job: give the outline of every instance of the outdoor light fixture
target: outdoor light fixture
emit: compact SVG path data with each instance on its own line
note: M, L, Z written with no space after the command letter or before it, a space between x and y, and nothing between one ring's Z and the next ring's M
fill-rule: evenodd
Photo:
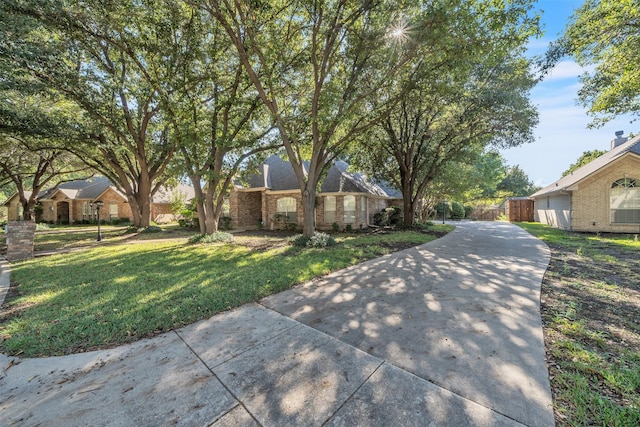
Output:
M445 224L446 214L448 206L448 202L445 200L441 203L443 203L443 212L442 223Z
M90 206L91 208L95 207L96 211L98 228L98 233L97 240L98 242L102 241L101 229L100 220L100 208L104 205L104 201L98 200L94 202L90 202Z

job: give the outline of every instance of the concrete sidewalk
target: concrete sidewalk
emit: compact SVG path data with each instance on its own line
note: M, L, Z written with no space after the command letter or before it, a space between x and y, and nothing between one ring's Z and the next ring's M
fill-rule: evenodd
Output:
M163 425L206 426L416 425L435 426L497 425L514 426L549 426L554 424L539 312L539 286L550 257L546 246L517 227L506 223L459 223L455 231L431 243L354 266L263 300L260 304L251 304L161 336L113 349L62 357L21 360L0 355L0 425L96 426Z

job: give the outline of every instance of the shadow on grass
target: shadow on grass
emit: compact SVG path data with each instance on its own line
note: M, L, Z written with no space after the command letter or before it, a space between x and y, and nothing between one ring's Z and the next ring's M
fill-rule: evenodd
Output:
M344 244L330 249L304 249L286 246L264 251L255 251L240 245L189 245L180 240L106 246L75 253L54 256L17 263L12 266L12 277L18 297L11 298L0 327L0 333L3 339L0 348L6 354L34 357L75 353L134 341L183 326L288 288L295 284L388 252L385 248Z

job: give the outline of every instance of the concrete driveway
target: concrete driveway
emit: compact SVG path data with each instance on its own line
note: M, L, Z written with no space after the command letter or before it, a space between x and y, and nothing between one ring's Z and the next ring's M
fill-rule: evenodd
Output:
M391 425L416 426L554 426L551 396L545 359L539 305L541 280L549 261L548 247L516 226L506 223L462 222L448 235L433 242L364 263L170 333L119 348L62 357L23 360L0 355L0 425L97 426L142 426L173 425L196 426L387 426Z

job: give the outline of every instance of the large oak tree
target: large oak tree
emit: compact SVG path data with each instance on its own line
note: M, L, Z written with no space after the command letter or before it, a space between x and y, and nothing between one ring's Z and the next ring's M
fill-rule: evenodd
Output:
M412 76L421 68L437 68L452 61L448 56L459 48L456 33L464 30L460 17L467 13L466 2L450 0L426 3L418 1L391 2L385 1L328 0L306 1L294 0L255 2L203 0L194 1L214 16L225 29L261 99L273 118L294 171L302 194L304 235L311 235L314 230L314 210L317 187L327 167L358 136L378 122L411 85Z
M8 0L0 5L0 25L2 33L0 45L0 68L4 81L21 91L41 89L55 96L73 103L84 112L84 117L73 126L74 134L69 133L66 148L80 157L88 165L109 178L127 196L137 227L150 225L151 198L166 178L165 171L175 152L175 147L162 120L161 101L162 93L150 80L171 82L176 69L182 65L185 55L181 30L188 20L177 5L167 2L95 2L57 1L51 2ZM24 76L36 83L35 88L24 85Z

